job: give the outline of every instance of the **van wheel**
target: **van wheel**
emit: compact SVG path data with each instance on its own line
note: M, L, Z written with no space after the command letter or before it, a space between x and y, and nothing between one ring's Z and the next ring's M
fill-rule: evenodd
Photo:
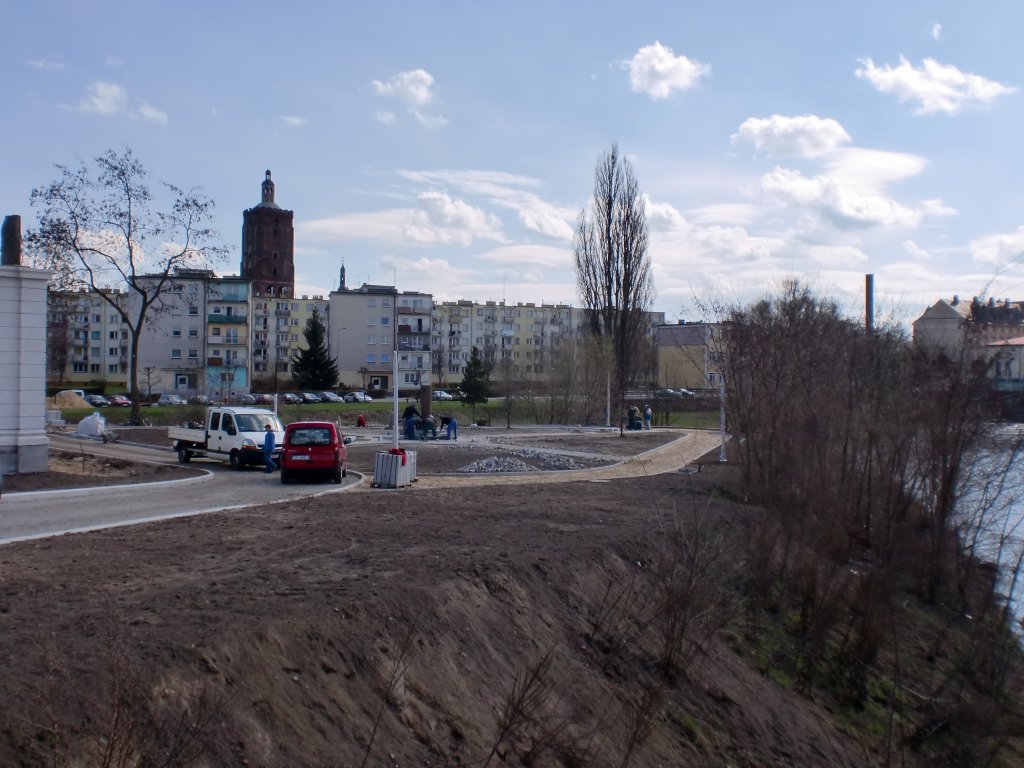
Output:
M189 463L192 457L192 452L184 448L179 448L177 452L177 456L179 463L184 464Z
M244 467L241 460L239 453L236 451L232 451L229 456L229 464L232 469L238 471L242 470Z

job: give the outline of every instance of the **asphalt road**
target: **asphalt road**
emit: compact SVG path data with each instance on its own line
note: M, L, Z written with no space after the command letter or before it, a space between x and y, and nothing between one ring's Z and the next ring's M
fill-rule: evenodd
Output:
M282 501L289 501L349 490L364 481L361 474L350 472L340 486L319 483L281 485L279 473L268 475L256 469L239 472L231 470L225 462L195 460L189 466L206 470L204 476L161 483L139 484L56 491L33 492L7 495L0 498L0 544L140 523ZM86 441L55 434L50 440L55 448L85 449L98 455L176 465L176 456L169 451L141 446Z

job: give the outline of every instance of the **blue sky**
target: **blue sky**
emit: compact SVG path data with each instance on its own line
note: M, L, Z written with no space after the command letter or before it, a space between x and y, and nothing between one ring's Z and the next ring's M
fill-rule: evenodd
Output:
M836 299L854 316L862 312L864 274L874 273L878 310L906 323L939 297L978 295L1024 299L1024 193L1021 186L1024 70L1017 47L1024 31L1024 4L1017 2L609 2L154 2L17 0L5 7L5 44L0 52L5 99L2 214L21 213L26 230L34 224L30 190L55 178L54 163L71 164L128 145L156 179L202 190L216 201L216 229L233 252L220 273L238 273L242 211L258 202L264 170L272 170L279 205L295 212L297 291L325 294L336 286L343 259L350 286L366 281L431 292L435 298L578 303L571 266L571 239L578 213L590 200L596 159L616 141L630 160L646 200L658 309L671 318L697 319L699 301L742 302L763 296L794 276Z

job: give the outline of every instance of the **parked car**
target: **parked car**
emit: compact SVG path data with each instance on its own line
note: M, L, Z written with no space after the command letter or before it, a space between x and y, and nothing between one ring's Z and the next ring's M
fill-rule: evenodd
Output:
M344 437L333 422L305 421L291 423L286 426L280 457L280 476L282 484L286 484L301 476L315 476L328 477L337 485L347 474L347 455L346 444L352 440Z
M675 390L670 388L660 388L655 390L654 396L658 398L674 398L678 396Z
M683 388L677 390L678 397L693 397L697 394L690 390Z
M360 402L365 403L372 402L373 398L364 391L358 391L347 393L344 397L344 401L350 403Z
M321 402L320 395L314 392L302 392L299 393L303 403L310 404L317 404Z
M328 391L318 393L321 398L321 402L330 403L340 403L345 402L343 398L334 392Z
M251 394L243 394L238 399L238 404L246 406L251 406L256 404L256 397Z
M455 399L453 395L444 390L434 390L431 396L432 400L437 401L451 401Z
M190 404L201 405L206 406L213 405L213 401L210 397L201 394L197 394L189 398L188 403Z
M109 399L109 403L111 407L131 407L132 404L129 396L117 394L119 395L112 395Z
M159 406L170 406L184 405L185 402L179 395L170 393L172 394L162 394L156 403Z
M279 403L291 405L298 404L303 402L301 397L297 394L289 392L279 394Z
M85 399L91 406L99 408L110 406L110 401L102 395L98 394L85 394Z

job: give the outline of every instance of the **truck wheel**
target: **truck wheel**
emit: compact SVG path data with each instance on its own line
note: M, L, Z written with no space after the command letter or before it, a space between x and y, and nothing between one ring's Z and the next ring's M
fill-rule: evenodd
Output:
M232 469L236 471L241 471L244 467L239 454L237 451L232 451L229 455L229 464Z
M184 448L179 448L177 451L177 456L179 463L184 464L189 463L192 457L192 452Z

